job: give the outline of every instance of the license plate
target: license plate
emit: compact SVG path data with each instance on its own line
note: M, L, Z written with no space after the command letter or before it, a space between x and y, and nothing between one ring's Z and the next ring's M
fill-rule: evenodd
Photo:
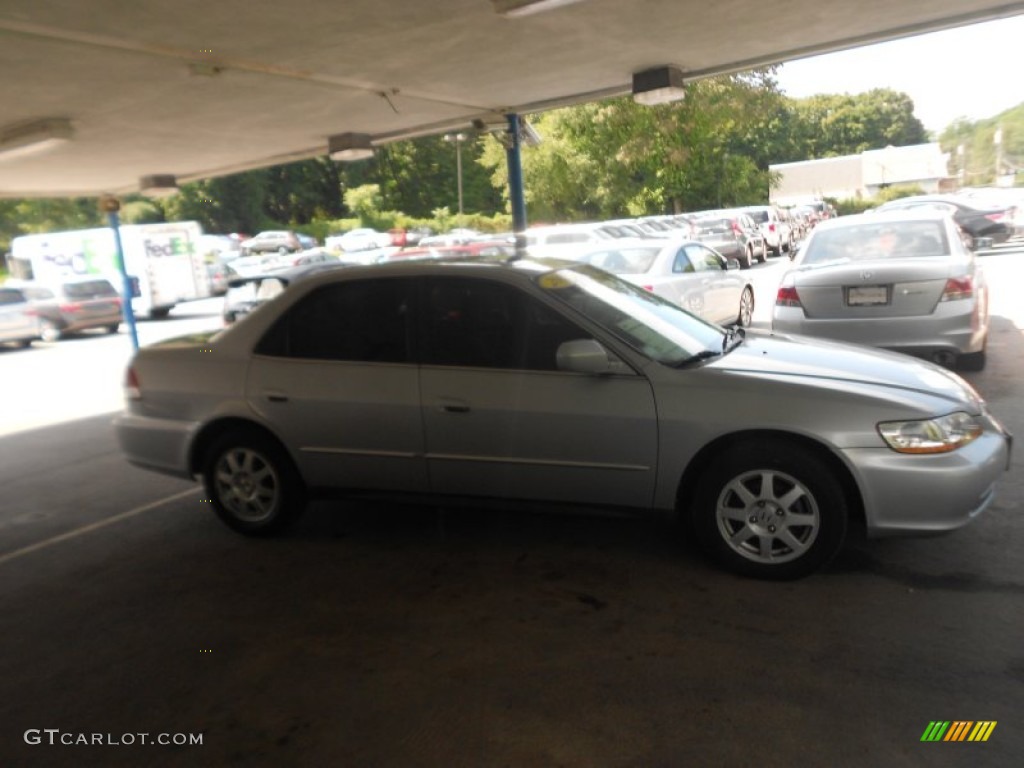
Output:
M847 305L852 306L872 306L887 305L889 302L889 290L887 285L876 285L874 286L861 286L849 287L847 290Z

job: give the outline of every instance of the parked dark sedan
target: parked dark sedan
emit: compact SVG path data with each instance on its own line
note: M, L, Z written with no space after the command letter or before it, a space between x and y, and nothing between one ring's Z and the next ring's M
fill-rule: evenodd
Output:
M758 226L748 214L730 211L722 211L699 216L693 222L696 232L696 238L728 259L736 259L744 270L752 265L754 258L763 263L767 256L767 246Z
M995 243L1006 242L1014 233L1013 219L1015 211L1013 208L999 207L976 207L968 204L962 199L947 195L924 195L901 198L883 204L874 210L883 211L932 209L942 211L950 215L964 234L968 246L974 248L977 238L989 238Z

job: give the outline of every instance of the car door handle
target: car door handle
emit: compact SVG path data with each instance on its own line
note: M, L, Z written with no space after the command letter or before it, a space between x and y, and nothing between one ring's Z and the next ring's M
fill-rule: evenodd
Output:
M444 401L438 404L439 410L449 413L468 413L470 410L470 406L466 403L459 401Z
M277 391L264 391L264 396L269 402L278 403L284 403L288 401L288 397L285 393Z

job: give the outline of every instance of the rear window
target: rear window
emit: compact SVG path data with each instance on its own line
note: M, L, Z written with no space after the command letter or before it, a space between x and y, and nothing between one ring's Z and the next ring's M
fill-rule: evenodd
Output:
M717 234L730 233L732 230L731 220L715 218L716 219L698 219L695 223L700 233L709 234Z
M943 256L951 253L945 227L939 221L907 221L903 222L874 222L839 228L818 231L811 238L802 259L802 264L815 264L831 262L844 262L882 258L897 258Z
M20 291L13 289L0 288L0 305L7 305L25 302L23 294Z
M72 283L66 283L63 287L63 292L68 298L75 299L84 299L100 297L115 297L118 295L112 284L106 280L92 280Z
M756 222L760 223L764 223L769 221L769 215L767 211L761 210L754 210L747 212L750 217Z

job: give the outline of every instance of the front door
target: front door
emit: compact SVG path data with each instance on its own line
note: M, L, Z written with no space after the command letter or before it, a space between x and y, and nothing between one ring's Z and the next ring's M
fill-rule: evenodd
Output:
M440 277L427 279L423 284L421 334L423 361L420 378L430 489L439 493L645 507L652 503L657 453L657 429L654 399L649 382L639 374L594 376L557 370L556 351L561 342L591 336L559 311L516 286L488 278Z

